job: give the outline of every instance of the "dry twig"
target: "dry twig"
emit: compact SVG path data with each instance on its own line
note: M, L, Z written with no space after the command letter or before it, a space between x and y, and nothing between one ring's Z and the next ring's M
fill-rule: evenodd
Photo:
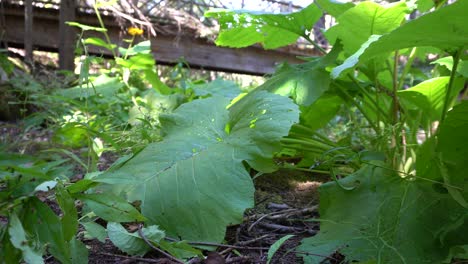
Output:
M142 231L142 224L140 224L138 228L138 233L139 235L151 248L167 257L173 261L179 263L184 263L183 261L176 258L162 250L154 246L145 236Z

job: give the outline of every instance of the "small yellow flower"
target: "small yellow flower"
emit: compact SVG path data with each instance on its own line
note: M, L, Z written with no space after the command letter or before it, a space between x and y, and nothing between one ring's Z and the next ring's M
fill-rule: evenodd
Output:
M134 27L130 27L129 29L128 27L128 33L133 36L138 36L143 34L144 33L143 29L138 28Z

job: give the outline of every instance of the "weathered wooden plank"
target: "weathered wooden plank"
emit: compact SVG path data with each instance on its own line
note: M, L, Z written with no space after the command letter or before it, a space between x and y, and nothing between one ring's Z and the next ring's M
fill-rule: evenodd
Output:
M25 55L26 61L32 62L33 60L33 37L32 39L33 31L33 11L32 0L27 0L25 1L24 10L24 28L25 32L24 37L24 43Z
M230 72L243 73L258 75L262 75L274 72L276 64L281 62L298 63L303 62L295 56L318 55L309 51L299 54L298 53L292 54L286 50L264 50L260 47L251 47L239 49L234 49L218 47L206 40L202 39L194 39L185 37L177 38L173 36L158 34L158 36L151 39L153 53L155 58L159 64L173 64L178 62L182 56L191 67ZM32 37L36 47L53 51L58 49L60 36L59 27L59 15L57 10L43 9L34 9L35 18L35 29ZM5 10L7 29L4 39L13 44L22 44L25 33L23 20L24 12L18 7L7 6ZM123 42L123 38L128 36L122 36L121 30L116 24L114 20L108 17L103 17L106 26L111 39L115 43L125 46L129 44ZM76 20L80 23L97 26L98 22L94 15L86 14L76 14ZM97 33L87 33L87 36L98 34L98 36L103 37ZM94 49L89 50L98 53L102 50ZM106 51L102 51L106 56L111 54Z
M59 21L59 68L62 70L68 70L73 71L75 67L74 62L74 55L75 41L76 37L75 28L71 27L66 24L67 21L75 21L76 1L74 0L61 0L60 4Z

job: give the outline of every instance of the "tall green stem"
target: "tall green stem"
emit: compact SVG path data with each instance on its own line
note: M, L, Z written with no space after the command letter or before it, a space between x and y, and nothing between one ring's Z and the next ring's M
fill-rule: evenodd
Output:
M103 33L109 46L111 49L112 55L113 55L115 59L117 56L113 47L112 49L112 43L108 34L107 35L107 31L103 31ZM101 28L106 29L102 19L99 12L97 5L96 3L94 6L93 6Z
M453 65L447 90L444 103L442 115L441 120L441 122L443 122L446 116L447 111L450 103L450 98L452 93L454 80L455 78L457 68L459 63L460 57L464 49L462 46L452 57L453 57Z
M377 102L372 96L358 81L353 75L349 74L346 76L351 79L353 83L355 83L364 96L366 96L369 100L369 101L376 107L372 109L375 111L376 115L383 114L381 115L385 117L387 115Z
M307 35L303 35L304 38L310 43L318 50L323 54L327 54L327 51L321 47L314 41L308 36Z
M364 110L360 104L354 100L354 99L346 90L346 88L335 82L335 86L343 93L348 101L351 101L362 114L366 119L375 132L378 133L379 131L378 125L374 123L374 122L370 117Z
M404 82L406 76L411 68L413 62L416 56L417 51L417 47L413 47L411 51L402 73L399 80L398 85L398 90L402 89Z
M392 106L392 128L391 147L393 150L393 155L392 160L394 168L398 168L397 155L398 146L400 142L399 139L399 135L401 135L395 126L399 123L399 103L397 94L398 88L398 65L399 53L397 49L394 55L393 75L393 79Z

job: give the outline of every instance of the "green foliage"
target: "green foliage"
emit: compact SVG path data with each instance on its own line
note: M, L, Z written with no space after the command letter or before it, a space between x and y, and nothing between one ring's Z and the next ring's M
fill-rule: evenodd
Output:
M143 255L150 250L149 246L137 232L133 233L130 233L122 226L118 223L110 222L107 225L107 231L110 239L114 245L118 247L122 251L131 255ZM142 228L141 233L150 241L157 243L165 236L164 232L160 230L157 226L150 226L146 228Z
M293 98L301 107L300 125L294 125L288 137L282 140L283 146L296 156L304 159L297 166L306 166L313 170L328 170L335 181L321 186L320 217L321 231L317 236L303 240L300 250L315 254L303 256L306 263L319 263L338 250L348 261L394 263L438 263L450 260L458 251L464 257L467 240L461 234L466 233L467 204L466 199L466 176L462 168L466 166L466 148L459 143L465 141L468 133L464 116L466 103L456 104L466 79L464 62L468 43L466 29L468 25L464 11L468 8L466 1L459 1L447 6L437 4L436 10L406 23L405 17L415 7L425 12L434 6L433 1L419 1L411 6L401 2L383 6L369 1L356 4L341 4L323 0L316 3L322 10L334 16L339 23L324 33L334 46L333 50L321 59L315 59L300 65L284 66L259 88ZM415 84L415 57L425 61L428 52L441 52L438 56L450 56L435 62L449 69L435 68L429 75L419 75ZM323 134L328 122L346 118L352 128L342 138L328 137ZM234 30L242 30L245 20L236 28L221 28L221 35ZM237 45L236 40L223 39L223 45ZM426 135L426 142L419 146L420 134ZM340 113L343 105L349 110L343 118ZM433 130L436 123L440 122L439 131ZM400 58L405 58L405 64L400 65Z
M466 46L468 42L468 23L464 10L468 9L468 2L464 1L456 1L454 4L443 7L431 13L422 16L401 26L393 31L378 38L373 38L373 41L362 46L362 50L356 54L360 61L365 61L384 53L406 48L430 46L452 51ZM356 65L357 61L352 55L344 64L349 68ZM375 35L381 35L385 32L371 33Z
M216 41L216 45L238 48L249 46L257 43L261 43L265 49L273 49L296 42L299 37L307 37L313 25L321 16L322 14L316 5L312 4L298 12L289 14L263 14L259 13L242 11L214 10L206 12L204 16L216 18L219 22L221 31Z
M134 43L135 38L128 39L128 47L118 47L110 41L103 23L97 27L70 22L84 33L91 30L104 36L83 39L77 52L84 54L79 78L67 89L51 92L41 83L26 75L18 77L7 57L0 53L0 66L24 104L40 105L46 114L28 122L38 125L45 119L53 132L50 148L39 157L0 152L0 217L8 219L8 224L0 226L0 263L44 263L42 256L49 254L62 263L87 263L88 251L77 234L104 242L107 237L122 251L131 255L144 255L154 246L183 261L203 254L188 241L223 242L227 226L241 223L245 209L253 206L254 187L249 170L265 173L272 172L281 166L330 174L330 182L320 186L320 218L309 219L321 223L319 235L302 240L299 251L313 254L300 254L306 263L322 263L337 251L349 262L386 263L441 263L467 257L468 188L466 173L468 149L463 143L468 141L468 104L466 100L466 50L468 46L467 1L459 0L452 4L421 0L411 3L400 2L385 6L372 2L342 4L327 0L319 0L300 11L290 14L268 14L240 11L213 10L205 15L219 19L221 31L216 44L231 47L243 47L259 43L268 49L287 45L302 37L317 47L308 37L323 11L334 16L339 23L325 33L334 47L321 58L306 58L304 63L296 65L284 64L263 84L246 94L235 83L219 79L209 82L187 79L186 63L181 60L170 74L170 87L161 81L152 56L150 41ZM103 59L88 55L88 45L99 47L113 55L108 68L95 75L89 75L89 68ZM108 150L125 154L107 171L98 170L99 157ZM70 181L71 161L86 169L84 179ZM271 246L268 254L268 262L290 236L286 235ZM406 22L407 14L414 9L425 12L433 7L434 11ZM428 53L436 54L440 59L429 62ZM290 157L301 161L297 164L286 164ZM129 226L138 226L138 231L129 231ZM78 233L80 223L86 231Z
M242 162L246 161L257 170L270 171L274 168L271 160L273 153L279 149L279 139L286 134L291 124L297 121L298 115L297 107L286 98L262 92L257 92L243 97L227 110L229 100L219 97L196 100L181 106L172 114L159 117L165 136L163 141L151 144L116 170L99 176L95 180L112 184L125 193L132 200L142 200L142 212L152 225L156 223L170 235L187 239L217 242L224 240L225 226L241 222L244 209L253 207L253 183Z
M339 187L337 183L332 182L324 185L320 188L320 214L321 230L319 234L313 237L303 240L299 250L327 256L338 250L345 255L347 260L363 262L370 261L379 261L383 263L439 263L446 260L451 248L468 243L467 238L462 235L466 232L466 210L454 201L450 195L446 193L440 194L433 191L432 183L420 179L400 178L390 170L384 168L386 164L380 163L373 165L367 165L355 173L341 180L342 184L358 186L350 192ZM321 263L325 258L316 256L304 256L305 263Z
M408 10L406 3L402 2L396 3L390 7L384 7L378 4L368 1L370 2L362 2L355 6L347 10L340 15L336 17L338 24L329 29L326 33L327 38L333 43L338 36L343 45L344 50L347 54L351 54L357 51L363 42L364 42L372 35L382 35L391 31L400 26L403 21Z
M267 260L267 264L271 263L271 261L274 255L281 246L289 239L295 235L286 235L274 243L270 248L268 252Z

